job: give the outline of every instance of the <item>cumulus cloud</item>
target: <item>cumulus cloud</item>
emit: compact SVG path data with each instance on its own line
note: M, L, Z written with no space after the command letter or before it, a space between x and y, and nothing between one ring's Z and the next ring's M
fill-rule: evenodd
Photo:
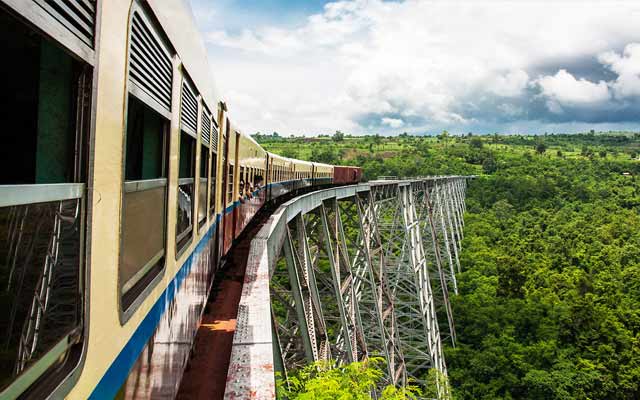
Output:
M601 105L610 99L609 89L607 85L603 80L596 83L583 79L577 79L565 70L561 69L553 76L544 76L537 80L537 84L540 86L543 96L548 98L547 105L550 111L555 113L559 113L563 112L563 106L594 106Z
M633 43L626 46L622 55L616 53L611 51L602 53L599 57L600 62L605 65L618 75L617 79L611 85L616 97L621 99L640 96L640 43Z
M598 2L497 2L493 1L457 2L418 0L393 1L371 0L343 0L327 3L322 11L293 26L278 25L277 21L262 26L234 31L211 27L205 34L216 79L228 100L233 118L249 132L279 130L283 133L326 133L340 130L357 133L403 129L420 132L445 128L465 131L479 129L501 130L514 126L515 121L528 122L520 126L543 126L549 122L576 121L605 122L592 119L602 114L584 112L596 108L606 109L609 120L638 122L640 112L632 113L628 107L638 107L634 97L640 96L640 44L640 32L637 28L640 4L619 2L616 7ZM590 78L567 66L575 65L576 60L589 60L597 66Z
M499 96L506 97L517 97L523 94L524 91L528 85L529 81L529 76L526 71L519 69L518 70L510 71L503 75L497 75L493 77L488 87L489 91Z
M392 128L399 128L403 126L404 125L404 121L402 119L398 119L385 117L381 119L381 123L388 126Z

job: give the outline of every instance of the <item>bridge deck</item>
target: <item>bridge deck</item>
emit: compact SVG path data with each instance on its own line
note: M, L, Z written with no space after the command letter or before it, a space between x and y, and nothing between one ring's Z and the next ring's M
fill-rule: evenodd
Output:
M222 399L224 395L233 340L236 329L236 323L251 240L260 229L268 217L272 210L268 207L260 213L233 247L225 265L216 278L201 324L198 330L192 351L193 355L183 377L177 398L182 400L203 399Z

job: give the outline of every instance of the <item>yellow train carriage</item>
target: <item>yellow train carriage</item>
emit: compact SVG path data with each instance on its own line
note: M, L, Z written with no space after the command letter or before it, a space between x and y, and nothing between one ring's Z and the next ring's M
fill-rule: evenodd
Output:
M316 185L328 185L333 183L333 172L334 168L332 165L319 163L314 163L314 167L313 184Z
M266 151L251 137L237 131L237 144L238 142L236 161L236 178L234 184L234 192L235 200L232 213L233 225L233 234L229 236L235 240L266 201L266 195L264 177L266 169Z
M314 164L310 162L301 160L292 160L294 167L293 177L294 181L294 190L302 189L308 187L312 186L312 177L314 168Z
M275 199L291 191L292 189L292 180L293 164L290 159L268 152L268 164L269 186L267 195L269 199Z

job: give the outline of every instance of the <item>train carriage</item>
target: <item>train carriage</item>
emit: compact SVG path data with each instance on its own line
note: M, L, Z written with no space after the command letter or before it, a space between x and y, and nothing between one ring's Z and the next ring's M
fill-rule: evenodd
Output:
M293 190L299 190L307 188L312 185L312 177L314 164L310 162L306 161L298 160L293 160L294 166L294 185Z
M334 167L331 165L318 163L314 163L313 180L313 186L320 186L329 185L333 183L333 175Z
M0 301L6 314L0 321L4 342L0 373L0 398L173 398L177 391L212 283L214 273L237 238L261 207L285 194L336 183L356 183L354 174L334 180L334 166L289 159L267 152L233 123L230 112L213 84L205 49L184 0L0 0L0 50L5 57L0 76L4 129L0 157Z
M269 177L268 200L274 200L290 192L293 190L292 174L293 168L293 162L288 158L277 155L278 154L268 153L269 171Z
M266 151L254 141L254 139L245 135L239 135L240 142L238 154L238 172L237 193L237 205L235 208L235 226L236 238L242 231L262 206L266 200L266 195L264 177L267 162Z
M349 166L334 166L333 169L334 184L346 184L350 183L359 182L362 178L362 172L361 168Z

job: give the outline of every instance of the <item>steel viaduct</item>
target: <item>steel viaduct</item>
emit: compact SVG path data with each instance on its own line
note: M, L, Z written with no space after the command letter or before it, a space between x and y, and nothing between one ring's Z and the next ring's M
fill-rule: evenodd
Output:
M401 386L409 382L435 385L438 399L451 398L443 349L446 340L454 347L457 336L449 297L458 293L456 275L461 270L459 257L463 235L466 187L469 176L439 176L406 179L387 178L366 183L314 191L289 200L270 212L247 236L232 261L227 282L211 305L210 316L206 315L195 342L195 355L185 376L178 398L202 397L203 393L214 393L227 399L275 399L275 373L287 376L288 372L315 361L332 360L339 364L380 356L386 361L385 382ZM427 384L426 377L431 369L432 378ZM235 288L237 295L224 294Z

